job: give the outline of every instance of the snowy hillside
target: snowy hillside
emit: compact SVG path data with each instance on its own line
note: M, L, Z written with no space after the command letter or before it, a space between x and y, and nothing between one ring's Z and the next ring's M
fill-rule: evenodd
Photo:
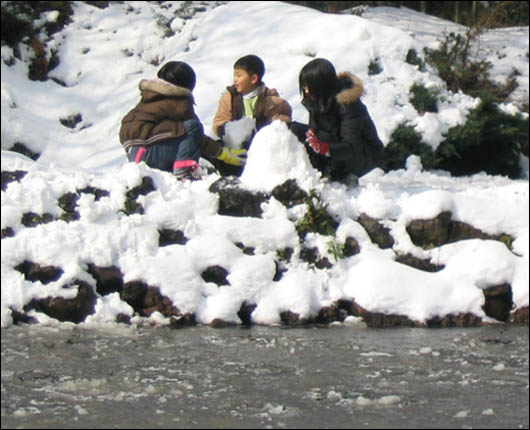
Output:
M127 162L117 136L121 118L138 100L139 79L153 77L166 60L186 60L197 71L196 110L209 134L220 94L232 79L232 65L237 58L250 53L259 55L266 64L265 82L290 102L296 121L308 118L300 102L297 79L300 69L315 56L329 58L339 71L348 70L364 80L364 99L385 144L399 123L407 120L421 132L425 141L435 149L450 126L463 123L477 100L465 95L448 93L439 77L405 62L407 51L434 45L441 30L462 31L457 25L403 9L375 8L362 17L328 14L278 2L233 2L197 13L188 19L174 14L184 2L125 2L100 9L76 1L73 22L53 38L61 62L45 83L26 79L30 53L23 53L23 61L14 59L12 50L2 46L2 327L8 326L22 313L43 323L54 323L42 302L54 297L75 298L86 284L94 303L85 323L115 322L118 315L139 323L138 310L126 299L124 285L141 284L154 288L172 304L166 315L192 315L199 324L218 320L241 323L241 310L246 307L253 323L276 324L295 314L301 320L314 320L322 310L347 301L369 312L403 316L418 324L452 315L471 315L486 321L484 292L496 287L509 294L515 311L528 307L529 257L528 181L481 175L458 179L442 172L424 172L417 156L409 158L406 169L385 173L376 169L361 179L358 188L323 182L309 164L303 148L282 123L274 123L256 135L240 187L250 193L265 195L259 216L229 216L220 211L222 194L209 189L220 178L213 174L196 183L177 183L172 175ZM480 46L481 55L496 57L494 71L497 80L504 80L514 66L520 71L515 102L528 98L528 27L489 32ZM313 206L327 211L337 224L334 232L298 234L311 205L307 197L297 204L286 204L270 194L288 179L295 179L304 196L314 193ZM451 242L420 244L410 235L413 221L443 218L449 212L451 226L470 225L481 234ZM408 99L412 82L438 87L444 96L437 113L418 114ZM111 291L98 290L95 268L113 268L122 275L122 285ZM58 269L50 279L34 279L23 269L29 265ZM35 162L5 150L19 142L42 156ZM377 244L365 220L377 220L378 229L386 231L390 244ZM163 231L181 232L182 238L168 245L159 241ZM430 271L402 263L404 256L437 267ZM204 275L214 269L224 273L225 286ZM378 59L384 72L369 76L369 64ZM150 177L153 183L144 193L130 193ZM66 119L78 118L73 128L63 125ZM516 103L503 106L506 111L517 112ZM159 312L149 318L169 322ZM356 251L343 252L355 242ZM70 192L71 207L63 202Z

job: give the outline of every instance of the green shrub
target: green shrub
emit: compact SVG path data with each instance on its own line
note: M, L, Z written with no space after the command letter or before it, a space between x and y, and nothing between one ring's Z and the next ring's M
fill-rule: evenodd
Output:
M419 113L427 112L431 112L438 113L437 103L437 99L440 92L436 89L428 89L424 86L419 84L414 83L410 88L411 98L411 103Z
M305 235L309 232L315 232L323 235L334 236L338 224L331 215L327 212L327 206L316 193L315 190L311 190L305 200L307 210L303 218L298 221L295 226L298 234L301 238L305 238Z
M407 54L406 58L406 62L409 64L417 66L420 72L425 72L426 70L426 65L423 59L420 58L417 53L415 49L410 49Z
M383 70L380 64L380 62L379 58L375 58L377 59L371 61L368 67L368 75L376 75L382 73Z
M480 105L469 113L466 123L450 129L445 139L439 146L436 152L440 160L437 167L449 171L454 175L465 175L477 173L483 171L489 174L503 175L513 178L519 178L521 174L519 161L521 149L528 140L528 133L529 121L520 115L511 115L501 111L496 103L496 96L483 93Z
M444 38L441 42L439 50L425 49L425 55L427 62L433 66L438 72L441 79L445 81L449 90L453 92L461 91L473 97L478 97L485 91L489 92L495 95L498 101L504 101L517 86L516 75L517 71L512 72L506 84L502 85L497 84L490 80L490 76L489 72L492 67L491 62L484 60L472 61L470 53L470 47L473 42L480 33L480 28L475 28L468 31L466 35L452 33L446 34Z
M43 12L57 10L59 13L58 19L53 22L46 22L42 25L49 36L60 30L71 21L71 17L73 13L72 2L68 1L2 1L1 12L1 38L2 42L15 49L17 44L25 39L32 39L38 36L42 28L35 27L35 22Z
M514 179L521 177L520 156L523 148L528 145L529 133L529 120L524 118L520 115L511 115L502 111L496 103L494 95L484 93L480 105L470 112L465 124L454 127L449 130L444 140L435 151L421 141L421 136L411 125L401 124L392 135L389 143L385 148L384 153L385 170L401 169L405 167L406 159L412 154L420 156L424 169L440 169L448 171L454 176L469 175L482 172L494 175L503 175Z
M431 148L421 141L421 135L415 131L414 127L401 124L393 133L389 142L384 150L384 170L389 170L405 168L406 159L413 154L419 156L425 169L429 169L436 168L438 161L437 157Z

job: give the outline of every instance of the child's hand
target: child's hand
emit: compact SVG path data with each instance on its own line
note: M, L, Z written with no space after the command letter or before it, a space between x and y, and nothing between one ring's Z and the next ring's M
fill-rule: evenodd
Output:
M326 143L319 140L316 135L313 129L309 129L306 133L306 141L310 146L312 150L318 154L326 156L330 156L329 149L329 145Z
M232 149L225 147L223 147L221 152L216 158L224 163L236 166L240 166L246 164L247 152L245 149Z

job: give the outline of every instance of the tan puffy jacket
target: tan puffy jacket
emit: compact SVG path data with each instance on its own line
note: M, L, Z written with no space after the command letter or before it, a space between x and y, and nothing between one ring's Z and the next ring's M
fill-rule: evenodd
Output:
M254 118L256 118L256 128L259 129L273 121L273 117L287 122L291 122L292 109L288 102L281 98L276 90L267 88L264 84L260 84L258 96L254 111ZM221 137L224 133L224 126L227 122L243 118L244 109L242 95L238 93L234 87L230 86L222 95L220 99L218 108L213 121L212 130L216 135Z

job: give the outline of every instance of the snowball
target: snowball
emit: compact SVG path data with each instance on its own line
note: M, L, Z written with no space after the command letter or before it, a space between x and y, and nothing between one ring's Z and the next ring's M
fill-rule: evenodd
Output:
M244 142L249 141L255 128L255 118L245 117L239 120L231 121L226 123L224 128L225 132L223 138L223 142L229 147L233 149L241 149Z

